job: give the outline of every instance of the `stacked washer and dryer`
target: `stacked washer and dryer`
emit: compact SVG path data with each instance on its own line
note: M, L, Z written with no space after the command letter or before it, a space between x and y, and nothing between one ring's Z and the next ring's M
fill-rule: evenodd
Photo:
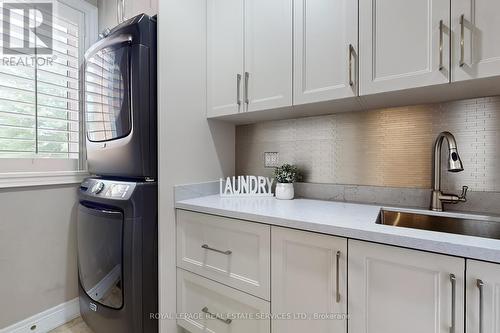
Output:
M96 333L149 333L158 332L158 324L154 314L158 313L157 214L157 78L156 17L140 15L121 23L89 49L85 55L84 90L86 147L89 172L95 176L86 179L80 186L77 226L79 285L81 315L89 327Z

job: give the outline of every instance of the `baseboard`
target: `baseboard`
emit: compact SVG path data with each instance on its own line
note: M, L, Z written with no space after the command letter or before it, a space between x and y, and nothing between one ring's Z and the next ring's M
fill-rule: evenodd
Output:
M0 329L0 333L46 333L74 319L80 315L79 302L79 298L74 299L39 313L3 329Z

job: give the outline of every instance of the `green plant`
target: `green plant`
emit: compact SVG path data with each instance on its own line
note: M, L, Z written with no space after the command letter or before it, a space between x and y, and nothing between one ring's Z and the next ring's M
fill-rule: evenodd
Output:
M300 171L296 166L288 164L284 164L281 166L276 168L274 174L275 178L278 183L293 183L293 182L301 180L301 176Z

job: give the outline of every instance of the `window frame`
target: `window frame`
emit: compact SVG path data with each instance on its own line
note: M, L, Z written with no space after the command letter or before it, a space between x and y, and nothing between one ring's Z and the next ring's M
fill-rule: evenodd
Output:
M88 175L86 159L85 138L84 119L82 97L83 99L83 92L80 88L80 95L79 148L79 160L63 159L37 158L37 157L21 159L0 158L0 163L10 163L13 165L18 164L20 169L24 169L31 164L35 170L39 167L48 169L41 171L0 172L0 188L70 184L80 183ZM80 12L84 15L84 30L83 53L94 43L98 40L98 10L96 6L84 0L52 0L59 2ZM59 163L61 165L64 163L75 164L75 170L65 171L56 171L55 165ZM80 78L83 74L81 71L83 66L80 66ZM80 79L80 87L82 83Z

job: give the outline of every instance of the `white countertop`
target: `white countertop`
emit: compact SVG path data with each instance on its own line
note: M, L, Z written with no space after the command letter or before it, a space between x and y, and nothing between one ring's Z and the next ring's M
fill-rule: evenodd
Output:
M390 207L372 205L303 199L285 200L278 200L272 197L260 197L222 198L218 194L196 198L176 202L176 208L262 223L304 230L404 247L456 256L500 263L500 240L444 233L376 224L381 208L394 209ZM500 218L485 216L451 212L437 213L416 209L397 208L398 211L417 212L423 212L445 216L462 217L500 222Z

